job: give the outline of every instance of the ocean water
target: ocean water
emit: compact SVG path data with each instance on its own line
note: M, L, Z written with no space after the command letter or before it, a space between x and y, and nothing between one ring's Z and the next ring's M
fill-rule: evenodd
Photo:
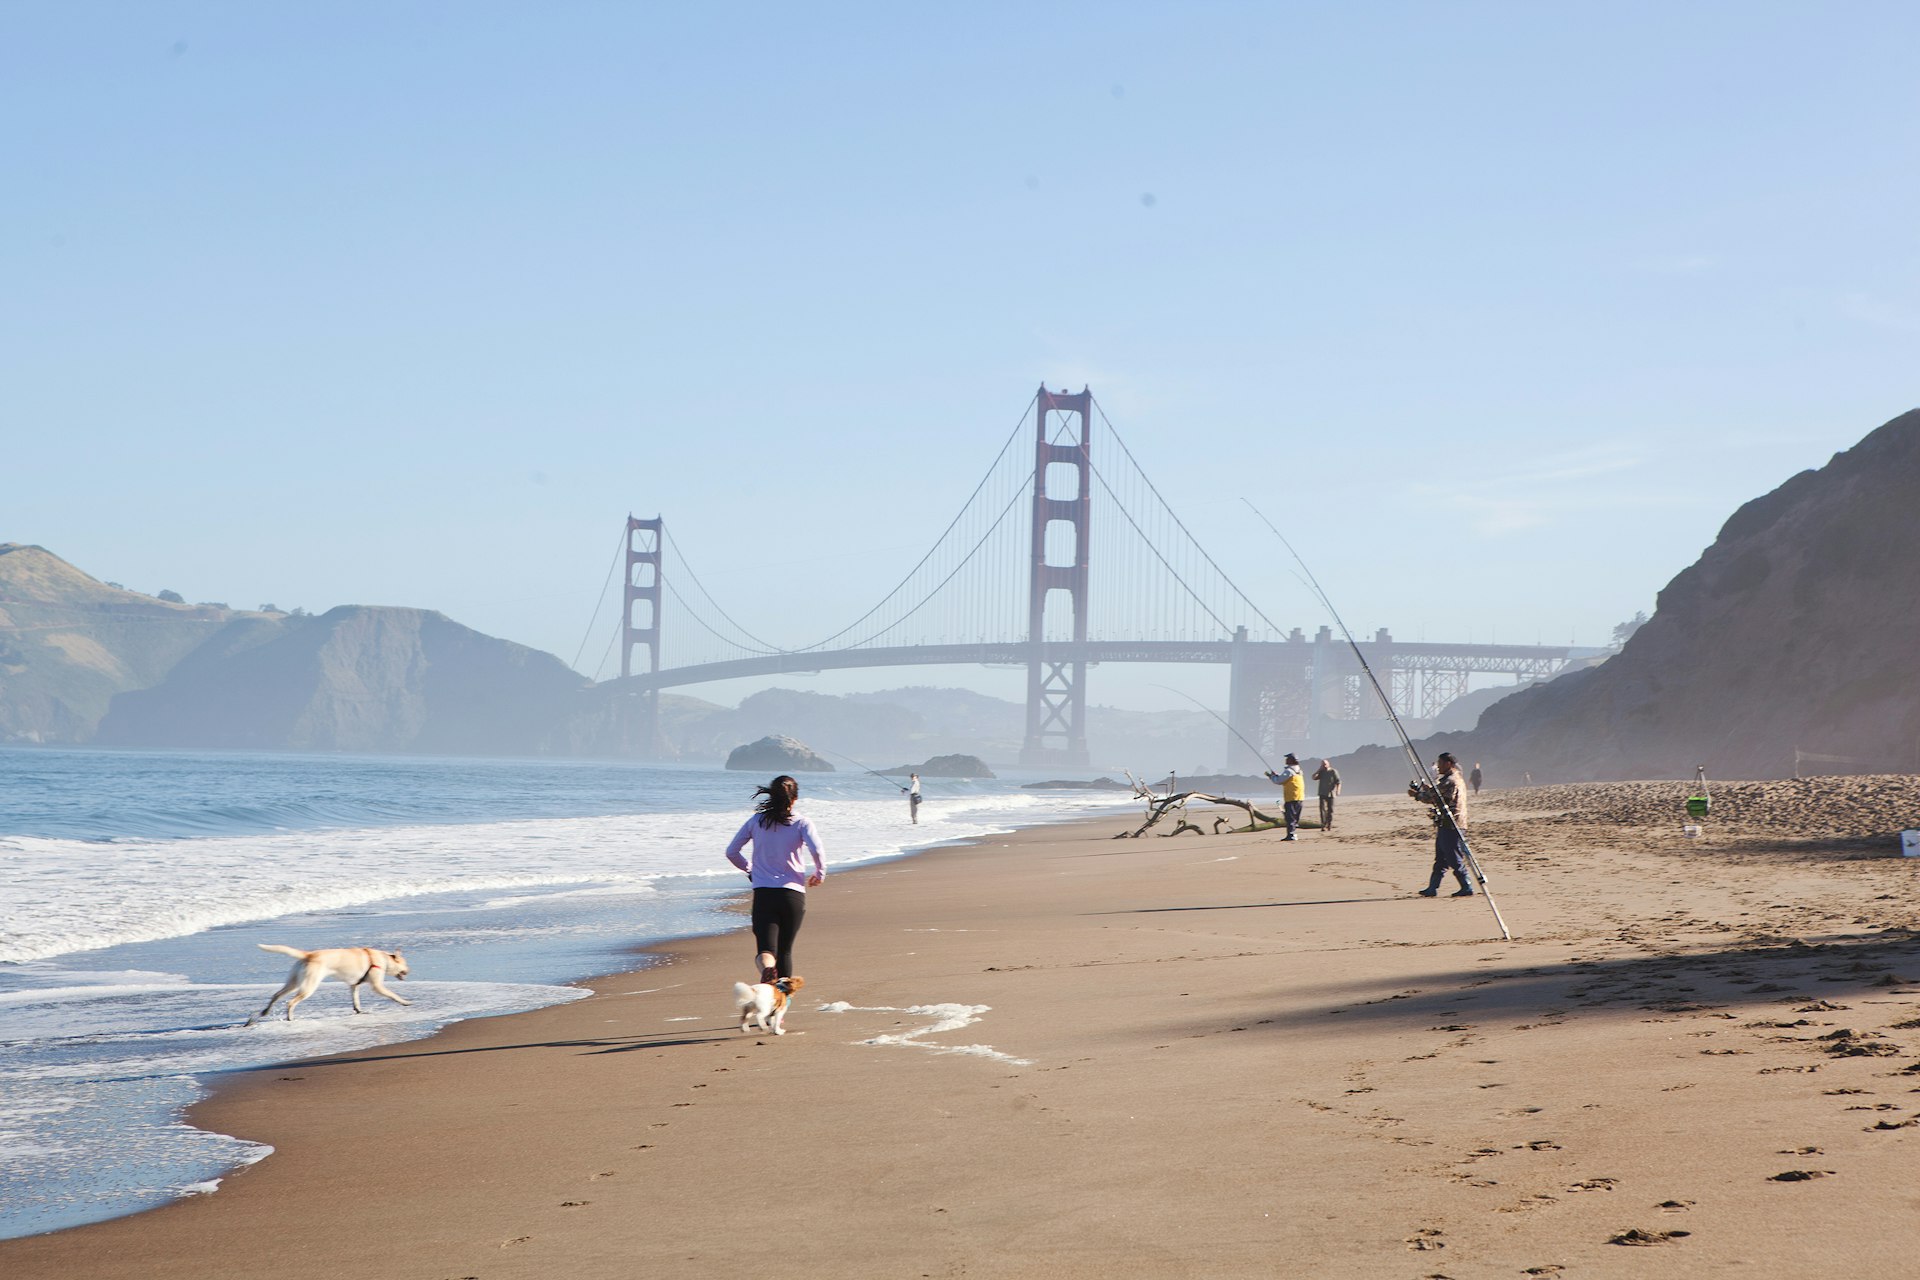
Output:
M720 852L749 810L756 777L717 769L615 763L0 749L0 1238L48 1231L214 1191L227 1172L270 1155L269 1148L188 1127L181 1115L222 1072L422 1037L457 1019L533 1009L583 996L570 982L632 964L632 946L740 927L720 906L745 886ZM909 825L903 796L870 774L806 776L801 807L820 828L830 870L970 837L1112 809L1111 794L1019 790L1018 781L926 781L920 826ZM256 949L263 941L305 948L364 944L406 952L413 976L392 986L414 1003L404 1008L362 989L367 1016L352 1016L347 987L331 979L300 1007L297 1020L244 1025L286 978L290 960Z

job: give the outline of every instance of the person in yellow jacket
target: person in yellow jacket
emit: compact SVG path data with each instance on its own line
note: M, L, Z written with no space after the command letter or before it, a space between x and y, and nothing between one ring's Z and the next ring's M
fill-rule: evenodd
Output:
M1297 830L1303 810L1305 793L1305 776L1295 755L1289 752L1285 757L1285 767L1279 773L1268 770L1266 776L1283 789L1283 809L1287 826L1286 841L1297 840Z

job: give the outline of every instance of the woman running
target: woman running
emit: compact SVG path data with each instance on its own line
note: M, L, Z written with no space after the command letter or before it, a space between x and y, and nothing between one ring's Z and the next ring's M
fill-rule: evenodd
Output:
M753 887L752 922L762 983L793 976L791 949L804 917L807 888L824 882L824 863L811 821L792 812L799 795L796 779L783 774L757 790L756 814L747 820L725 850L728 861L746 873ZM807 875L801 851L803 845L811 853L814 870ZM751 863L740 851L752 844Z

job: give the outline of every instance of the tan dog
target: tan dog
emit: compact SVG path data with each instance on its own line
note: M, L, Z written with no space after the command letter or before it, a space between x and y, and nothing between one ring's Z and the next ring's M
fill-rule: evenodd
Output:
M306 951L275 944L256 944L263 950L292 956L297 960L287 982L246 1025L251 1025L268 1016L275 1002L292 993L286 1004L286 1020L293 1020L295 1006L310 996L328 975L350 982L354 1014L364 1013L359 1001L359 989L362 984L370 985L374 991L402 1005L412 1003L388 989L382 980L389 975L403 981L410 971L402 954L363 947L335 948Z
M791 993L804 986L804 978L796 977L780 978L771 983L749 984L739 981L734 986L736 1001L741 1013L740 1031L748 1031L750 1022L757 1021L763 1030L771 1030L774 1035L784 1035L784 1017L789 1006Z

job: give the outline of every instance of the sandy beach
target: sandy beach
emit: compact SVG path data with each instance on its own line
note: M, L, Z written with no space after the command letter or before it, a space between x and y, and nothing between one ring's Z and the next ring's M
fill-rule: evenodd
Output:
M133 1277L595 1278L641 1276L1565 1276L1908 1274L1920 1249L1920 939L1919 864L1859 825L1863 804L1920 818L1913 778L1826 782L1772 806L1754 799L1696 841L1679 837L1678 784L1621 805L1618 787L1547 788L1481 797L1471 829L1516 940L1501 943L1484 901L1417 898L1431 847L1420 809L1397 797L1346 799L1335 832L1110 839L1138 816L1035 829L833 876L814 900L796 955L807 982L783 1038L735 1031L728 988L751 967L745 934L675 943L648 968L591 982L592 998L527 1014L461 1023L427 1040L241 1075L194 1112L198 1126L273 1144L277 1153L205 1195L122 1220L0 1244L0 1273L14 1280Z

